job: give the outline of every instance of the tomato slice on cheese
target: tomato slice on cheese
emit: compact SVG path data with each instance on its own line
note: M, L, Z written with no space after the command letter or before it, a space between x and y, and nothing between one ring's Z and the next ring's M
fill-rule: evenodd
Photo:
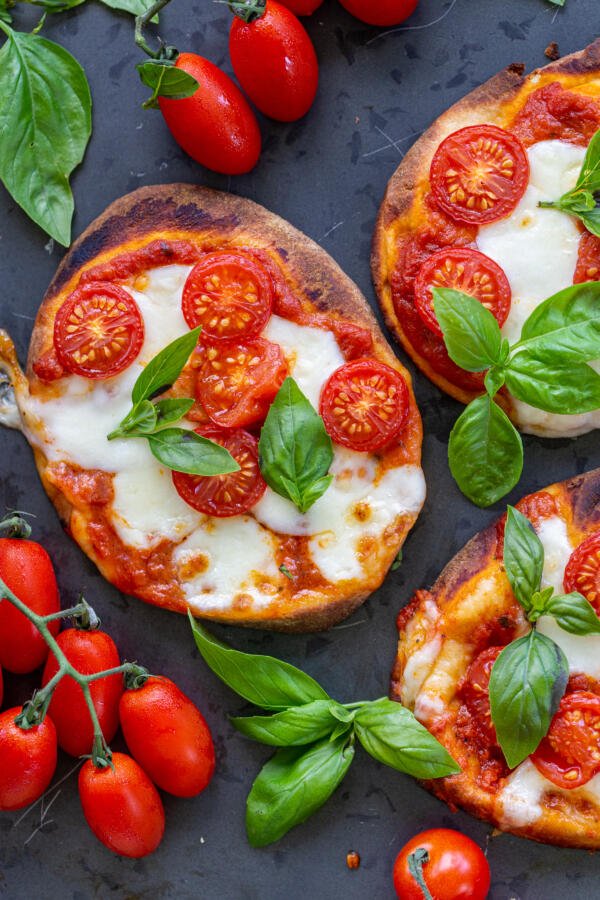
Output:
M273 291L271 280L267 271L258 261L242 253L218 251L207 254L192 270L185 283L182 299L182 309L185 320L191 329L202 325L202 340L210 342L254 337L263 329L271 314Z
M269 407L287 374L287 365L279 345L258 337L252 341L237 342L233 344L217 344L201 348L197 351L200 359L196 382L196 395L211 420L219 426L228 428L244 426L264 419Z
M470 665L460 685L459 692L473 719L478 731L483 737L486 743L493 745L497 745L497 740L495 728L491 718L491 711L489 693L489 684L492 668L499 655L504 648L500 646L488 647L478 655Z
M477 250L459 247L438 250L422 264L417 274L414 287L416 308L423 322L428 329L440 337L443 336L434 311L432 288L448 288L463 292L480 301L496 318L501 327L509 315L511 300L511 289L505 273L493 260Z
M399 435L408 415L409 399L408 389L403 378L397 371L382 363L371 359L361 359L343 365L332 374L322 389L320 401L320 412L329 435L337 443L357 451L373 451L383 448Z
M524 148L518 138L501 128L489 125L476 125L461 129L451 134L441 143L433 157L430 170L430 181L434 197L440 208L457 221L480 225L499 220L509 215L516 206L526 190L529 177L529 162Z
M214 476L198 476L174 471L172 475L174 486L183 500L195 509L207 515L219 517L228 517L245 513L260 500L266 489L266 483L263 479L259 468L257 439L243 429L226 430L213 426L196 429L196 433L226 448L241 467L237 472Z
M582 235L579 243L578 258L573 280L574 284L600 280L600 238L586 231Z
M595 532L586 539L573 551L566 566L563 585L566 593L576 591L584 595L594 607L597 613L600 613L600 532Z
M531 758L537 769L547 778L561 788L574 788L582 786L600 771L600 696L586 691L576 691L563 697L558 710L551 723L549 731Z
M54 325L54 345L59 362L67 372L92 379L103 379L113 376L127 368L139 354L144 338L144 323L139 310L132 296L120 286L104 282L90 282L79 287L69 295L57 312Z

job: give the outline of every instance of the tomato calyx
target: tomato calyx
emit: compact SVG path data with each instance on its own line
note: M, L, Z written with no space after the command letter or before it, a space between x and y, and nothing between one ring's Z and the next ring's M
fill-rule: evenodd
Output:
M232 13L247 24L250 24L263 16L266 11L266 0L229 0L228 5Z
M424 864L429 863L429 854L426 848L420 847L409 855L408 860L408 868L411 875L419 887L423 894L424 900L433 900L433 897L424 879L423 868Z
M72 623L72 627L82 631L98 630L101 625L101 621L92 607L88 604L83 595L80 595L75 614L71 616Z
M0 522L0 538L23 539L28 539L31 535L32 530L30 525L22 516L30 514L17 511L12 511L5 516Z
M149 671L145 667L134 664L130 664L131 668L125 673L124 678L125 690L139 690L148 680L151 676Z

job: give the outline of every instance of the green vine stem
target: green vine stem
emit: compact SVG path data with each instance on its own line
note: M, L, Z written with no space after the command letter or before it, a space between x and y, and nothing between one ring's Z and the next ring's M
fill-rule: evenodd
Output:
M155 0L157 1L141 15L137 16L135 20L135 24L134 39L137 46L147 54L150 58L164 62L172 62L178 57L178 51L173 47L167 46L160 40L160 46L158 51L153 51L145 39L143 34L143 30L171 0Z

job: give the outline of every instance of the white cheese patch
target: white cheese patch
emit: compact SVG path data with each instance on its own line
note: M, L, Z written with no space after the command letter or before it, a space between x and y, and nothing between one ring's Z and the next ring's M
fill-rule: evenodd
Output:
M542 588L552 586L556 594L564 594L563 584L565 568L572 552L573 547L569 539L565 521L558 516L552 516L542 519L537 529L537 533L544 549L544 564L542 578Z
M424 642L420 648L411 654L403 671L401 685L401 695L403 704L410 708L415 708L415 715L422 721L426 721L429 716L422 714L427 712L431 706L436 707L436 702L439 703L439 698L432 697L422 692L423 684L441 649L442 642L441 635L436 635L428 641ZM413 619L407 624L405 636L406 641L410 645L413 639L413 634L418 623L419 627L426 630L435 626L441 616L436 603L430 599L426 599L421 607L423 619ZM417 714L417 706L421 707L421 713Z
M544 796L548 793L562 795L568 798L576 798L586 799L600 808L600 775L597 775L582 787L569 790L560 788L544 777L530 760L526 760L511 773L498 795L497 802L498 815L504 827L523 828L535 823L542 816Z
M538 201L555 200L575 185L586 150L556 139L536 143L527 150L530 164L530 182L525 194L511 215L501 221L480 227L477 238L477 247L501 266L509 281L512 292L511 310L502 330L503 334L513 343L519 339L523 323L540 302L572 284L577 261L581 234L573 217L556 210L539 208ZM541 411L514 400L515 418L522 430L545 437L575 436L600 426L600 411L577 415L559 415Z
M264 337L280 345L289 367L289 372L314 408L318 410L321 389L332 373L346 362L343 355L332 332L319 328L301 326L273 314L263 332Z

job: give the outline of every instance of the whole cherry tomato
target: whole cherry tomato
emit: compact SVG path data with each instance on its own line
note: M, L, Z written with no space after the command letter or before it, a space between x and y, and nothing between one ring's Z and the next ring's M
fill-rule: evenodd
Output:
M206 721L193 703L170 679L151 676L141 687L126 690L120 701L120 720L123 733L130 753L159 788L179 797L192 797L204 790L212 778L215 766L215 753L212 738Z
M315 12L322 4L324 0L281 0L281 3L293 12L297 16L308 16Z
M353 16L368 24L378 26L387 26L399 24L411 15L416 9L418 0L340 0L341 5Z
M258 14L254 11L239 12L235 15L231 25L229 41L230 56L235 74L242 87L261 112L274 119L286 122L295 121L306 114L314 102L318 85L318 62L312 42L299 20L288 8L273 0L266 0L263 14Z
M261 147L261 136L255 116L241 92L229 77L209 60L192 53L181 53L176 60L175 66L196 78L200 87L189 97L177 100L159 97L159 105L163 116L173 136L182 149L197 162L217 172L235 175L245 173L254 168L259 158Z
M148 776L138 764L126 754L114 753L112 757L112 766L97 767L89 759L80 770L78 783L80 799L85 817L93 833L106 847L119 855L134 858L144 857L155 851L162 840L165 824L164 808L158 792Z
M438 828L425 831L415 836L405 845L396 858L393 874L394 886L398 897L402 900L423 900L424 893L409 869L409 857L420 850L427 853L418 855L412 860L422 858L422 874L426 885L435 900L485 900L490 886L490 870L486 858L478 845L465 835L450 829Z
M82 689L68 674L56 686L49 707L49 711L56 726L59 746L73 757L90 753L93 743L93 727ZM73 628L63 631L56 640L70 662L81 674L91 674L119 666L120 661L117 649L110 636L101 631L88 631ZM118 707L123 688L123 679L120 673L90 682L90 691L105 740L110 743L118 728ZM42 685L46 685L58 670L58 664L54 656L50 654L43 672Z
M52 614L60 609L59 595L52 563L46 551L38 543L21 538L0 538L0 577L17 597L34 612L40 615ZM18 674L31 673L45 662L48 654L48 647L33 624L7 600L0 600L0 663L6 670ZM52 634L57 635L60 625L58 620L47 625Z
M47 789L55 772L57 761L57 739L55 727L51 719L47 715L42 723L25 730L15 724L15 719L21 711L17 706L0 713L0 811L13 811L29 805L39 798Z

